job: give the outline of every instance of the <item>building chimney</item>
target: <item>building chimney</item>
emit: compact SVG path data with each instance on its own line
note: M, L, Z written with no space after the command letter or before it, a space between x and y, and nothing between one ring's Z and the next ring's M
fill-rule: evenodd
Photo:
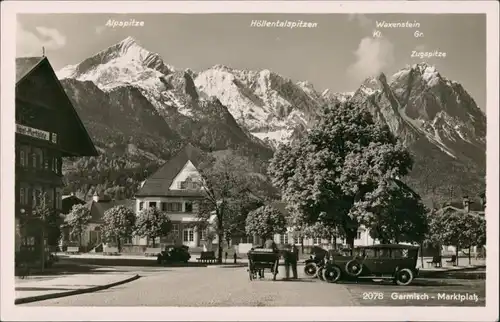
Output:
M92 198L94 202L99 202L99 196L97 192L98 191L96 191L93 196L93 198Z
M463 199L463 210L464 208L465 212L469 212L470 208L470 201L468 197L469 196L464 196Z

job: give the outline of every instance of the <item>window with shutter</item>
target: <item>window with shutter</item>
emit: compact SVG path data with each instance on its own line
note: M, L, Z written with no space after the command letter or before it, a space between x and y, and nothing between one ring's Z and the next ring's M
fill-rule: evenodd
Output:
M25 153L22 149L20 152L20 164L23 168L25 165Z

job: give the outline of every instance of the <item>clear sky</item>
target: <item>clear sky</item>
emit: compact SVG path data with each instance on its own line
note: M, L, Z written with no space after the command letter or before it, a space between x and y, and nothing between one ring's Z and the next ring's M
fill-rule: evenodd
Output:
M383 72L389 75L409 64L415 64L423 59L411 57L412 50L446 53L446 57L424 58L426 62L434 65L443 76L461 83L484 112L486 99L486 16L478 14L354 14L189 14L56 14L48 15L18 15L17 34L17 56L41 55L41 47L45 46L46 54L56 70L70 64L75 64L129 36L134 37L140 45L149 50L160 54L166 63L178 68L190 68L197 71L221 64L240 69L269 69L297 81L309 80L320 92L327 88L339 92L355 90L365 78ZM317 23L316 28L267 28L251 27L252 20L283 21L299 21ZM416 28L377 28L376 22L417 22L421 25ZM105 27L108 19L120 21L136 20L145 22L143 27ZM372 36L375 29L381 32L380 38ZM423 33L423 37L414 37L415 30Z

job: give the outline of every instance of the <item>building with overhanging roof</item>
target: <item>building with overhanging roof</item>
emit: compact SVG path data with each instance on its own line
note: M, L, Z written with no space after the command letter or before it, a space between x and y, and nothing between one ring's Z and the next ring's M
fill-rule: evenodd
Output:
M47 57L25 57L16 59L16 74L15 117L16 125L15 148L15 209L16 237L15 244L16 250L37 251L42 244L42 235L36 227L32 211L40 201L41 194L46 193L51 207L59 211L62 211L62 159L68 157L98 156L98 153L89 135L70 100L58 79Z
M205 239L205 231L199 230L194 224L198 219L198 211L199 201L204 198L199 182L201 178L198 168L205 158L205 154L199 149L190 144L186 144L173 158L168 161L142 183L140 188L135 196L136 200L136 213L147 207L156 207L163 211L167 212L173 224L172 233L168 236L160 238L154 243L158 245L165 244L180 244L188 246L193 250L202 246L202 243ZM147 245L149 241L143 238L135 237L134 243L138 245Z

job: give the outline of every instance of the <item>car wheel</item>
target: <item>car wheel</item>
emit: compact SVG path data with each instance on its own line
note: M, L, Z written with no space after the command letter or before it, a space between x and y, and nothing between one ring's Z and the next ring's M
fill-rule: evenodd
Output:
M340 279L341 275L341 270L338 266L334 265L329 265L322 270L323 280L330 283L334 283L338 281Z
M324 281L323 271L324 269L323 267L319 267L317 271L317 277L322 281Z
M356 277L360 275L362 273L363 269L363 265L358 261L355 259L352 260L346 263L345 269L346 273L352 276Z
M312 262L310 262L305 265L304 270L305 275L309 277L316 277L317 275L318 268L316 264Z
M396 274L395 278L396 284L401 286L405 286L409 285L412 281L414 277L413 273L410 269L406 268L399 270Z

